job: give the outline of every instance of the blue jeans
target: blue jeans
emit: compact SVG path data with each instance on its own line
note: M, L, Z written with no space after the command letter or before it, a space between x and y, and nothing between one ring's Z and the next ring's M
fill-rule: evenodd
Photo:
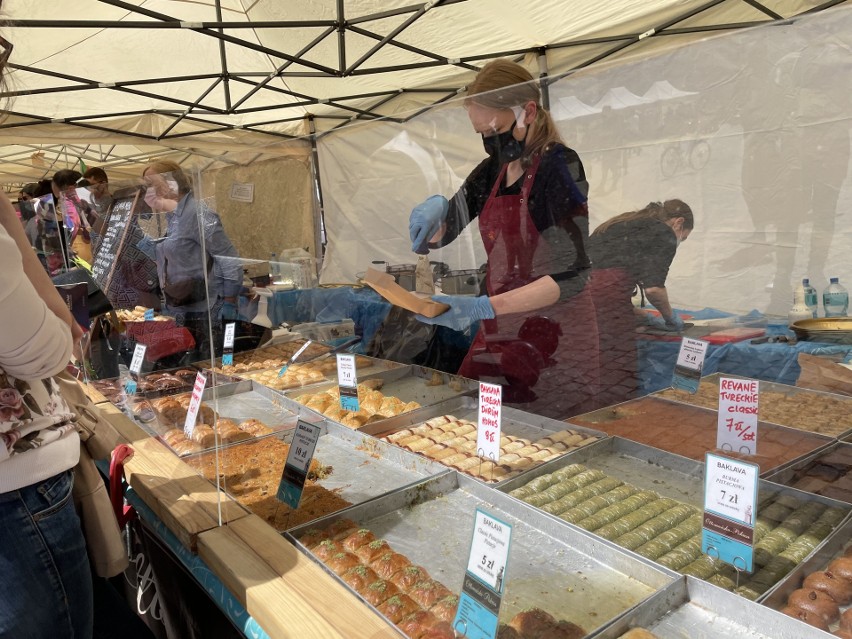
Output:
M92 581L82 529L71 498L73 471L66 471L41 483L0 495L0 639L89 639L92 635L93 618Z

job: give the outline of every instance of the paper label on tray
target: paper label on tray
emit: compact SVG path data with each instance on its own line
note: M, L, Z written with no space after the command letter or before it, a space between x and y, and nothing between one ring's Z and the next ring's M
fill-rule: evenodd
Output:
M675 366L672 382L672 388L685 390L693 394L697 392L699 384L707 349L709 345L706 341L683 337Z
M501 429L502 397L502 389L501 385L479 382L479 398L477 444L477 452L479 456L493 460L495 463L499 461L500 453Z
M131 373L138 374L140 373L142 365L147 348L147 346L143 344L136 344L129 369Z
M453 624L454 629L468 639L494 639L497 634L499 611L503 595L511 540L512 526L477 508L468 562L456 615Z
M298 420L285 464L277 494L278 499L294 510L298 509L310 465L321 431L321 426Z
M702 535L702 552L733 565L740 570L751 572L753 567L754 523L757 517L756 510L759 469L756 465L707 453L705 459L704 516Z
M202 372L198 372L195 381L188 409L184 426L184 432L188 439L191 437L194 430L198 413L200 409L202 397L206 383L206 377Z
M360 409L357 388L357 372L355 362L355 356L350 354L337 354L337 370L340 400L340 405L343 410L356 412Z
M225 324L222 362L223 365L233 365L233 349L235 337L235 328L236 324L232 322Z
M154 319L154 310L152 309L146 309L144 312L143 319L146 321L153 321Z
M719 399L717 423L717 449L751 455L757 455L757 438L759 383L757 380L725 378L719 379Z

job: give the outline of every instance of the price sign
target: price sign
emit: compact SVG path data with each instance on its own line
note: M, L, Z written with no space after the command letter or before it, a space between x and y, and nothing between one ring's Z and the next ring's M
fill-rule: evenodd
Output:
M717 448L754 456L757 452L758 409L759 382L755 380L724 378L720 378L719 395L719 403L717 423Z
M704 360L709 343L705 341L684 337L682 340L675 367L672 382L672 388L685 390L693 394L697 392L702 372Z
M488 514L480 509L476 509L473 534L467 567L464 577L462 590L453 626L456 631L468 639L494 639L497 633L499 612L504 590L512 530L512 526Z
M702 535L702 552L731 564L738 569L751 572L753 568L754 523L757 517L756 512L759 466L707 453L705 463L704 517Z
M479 387L479 398L477 444L477 449L479 456L492 459L495 463L499 461L500 453L502 401L502 387L499 385L480 382Z
M298 358L308 347L312 342L312 340L308 340L298 349L287 363L281 368L279 372L278 377L282 377L284 375L290 364L295 362Z
M154 310L149 308L144 311L144 315L143 319L146 321L153 321L154 319Z
M294 510L298 508L307 478L308 472L321 431L321 426L299 420L295 429L276 497Z
M195 425L198 413L200 409L204 389L206 385L206 377L202 372L198 372L196 378L191 396L184 427L184 432L187 438L191 438Z
M142 344L137 344L135 347L131 362L129 369L131 374L131 378L125 382L125 391L129 394L135 394L137 390L137 378L141 370L147 348L147 346Z
M222 364L225 365L233 365L233 350L235 335L235 328L236 324L234 322L230 322L225 325Z
M359 410L359 403L357 385L357 374L355 362L355 356L350 354L337 354L337 369L341 409L356 412Z

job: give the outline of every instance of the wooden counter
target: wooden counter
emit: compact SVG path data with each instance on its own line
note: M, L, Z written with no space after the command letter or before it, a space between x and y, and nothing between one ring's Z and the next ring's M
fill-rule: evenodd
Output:
M221 520L227 525L219 526L220 510L216 488L184 463L162 443L151 437L112 404L100 404L96 407L134 449L134 456L125 463L125 477L134 490L186 547L198 553L212 571L272 638L363 639L390 639L402 636L360 602L358 598L262 520L231 500L221 502Z

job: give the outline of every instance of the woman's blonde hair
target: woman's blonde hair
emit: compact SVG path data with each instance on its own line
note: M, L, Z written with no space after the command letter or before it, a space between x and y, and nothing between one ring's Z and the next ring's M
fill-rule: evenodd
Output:
M528 165L533 155L547 151L555 144L564 143L550 114L541 106L541 94L539 86L527 69L520 65L505 59L497 59L486 64L468 86L465 104L473 102L486 107L501 109L511 109L532 102L537 106L533 133L528 135L521 160L523 165Z
M174 161L161 159L149 162L143 171L143 177L149 172L156 174L169 174L175 181L178 185L179 194L182 195L192 191L192 186L189 179L178 164Z
M625 222L643 219L655 219L664 223L670 220L684 218L683 229L691 231L694 227L694 217L691 208L680 199L672 199L664 202L652 202L642 209L621 214L604 222L591 235L596 235L605 231L614 225Z

